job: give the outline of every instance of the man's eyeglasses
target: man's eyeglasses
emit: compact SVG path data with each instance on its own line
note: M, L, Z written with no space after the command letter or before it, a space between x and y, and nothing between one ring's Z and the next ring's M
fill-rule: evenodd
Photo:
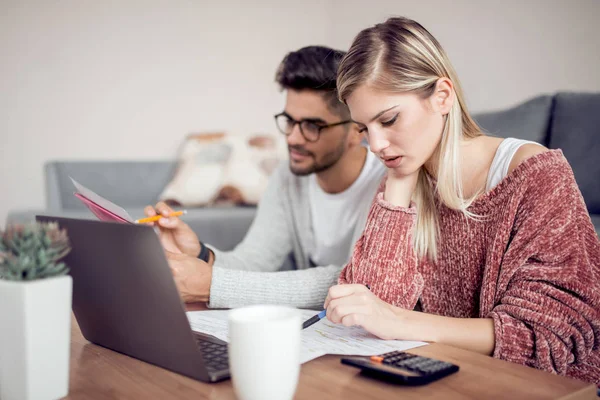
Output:
M275 115L276 124L281 133L287 136L291 134L295 125L298 124L302 135L307 142L314 142L318 141L322 130L328 128L334 127L352 122L351 120L340 121L340 122L329 124L323 124L314 120L310 119L295 120L283 111L282 113Z

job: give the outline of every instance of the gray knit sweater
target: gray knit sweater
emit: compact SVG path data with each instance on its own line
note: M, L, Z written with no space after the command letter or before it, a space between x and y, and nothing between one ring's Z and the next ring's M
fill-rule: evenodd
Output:
M230 308L254 304L280 304L302 308L321 309L329 287L336 283L343 265L313 266L308 258L314 248L314 242L308 191L308 177L295 176L290 171L287 163L282 163L271 177L268 187L259 204L256 216L243 241L232 251L222 252L209 245L215 256L210 293L209 308ZM353 249L364 228L369 207L379 185L381 179L375 179L364 189L371 191L373 196L365 196L368 202L354 205L354 209L360 214L352 236L352 245L348 248ZM297 270L279 271L282 265L291 252ZM385 175L385 167L381 165L381 178ZM350 259L351 254L347 254L345 258Z

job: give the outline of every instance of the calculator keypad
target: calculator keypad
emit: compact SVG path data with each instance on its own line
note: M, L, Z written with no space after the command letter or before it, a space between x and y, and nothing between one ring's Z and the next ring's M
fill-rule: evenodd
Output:
M422 374L434 374L448 368L453 367L453 365L444 361L436 360L399 351L394 351L378 356L383 359L382 362L383 364Z
M380 355L367 357L350 357L341 359L341 363L361 369L363 373L371 377L405 385L424 385L459 371L459 366L446 362L400 351L394 351Z

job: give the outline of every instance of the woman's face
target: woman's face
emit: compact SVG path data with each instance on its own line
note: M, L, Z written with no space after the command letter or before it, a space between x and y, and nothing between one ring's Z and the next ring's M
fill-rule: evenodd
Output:
M363 84L347 98L352 120L358 125L359 130L365 133L369 143L371 151L381 159L388 169L392 169L399 176L405 176L416 172L431 158L441 139L446 116L450 109L447 103L452 103L452 88L450 83L449 91L439 90L440 80L434 92L429 98L423 99L413 93L397 94L389 93L377 90Z

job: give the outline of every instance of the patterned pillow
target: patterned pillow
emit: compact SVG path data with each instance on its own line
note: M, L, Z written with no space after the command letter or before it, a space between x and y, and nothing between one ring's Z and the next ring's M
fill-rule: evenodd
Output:
M265 134L257 134L246 136L221 133L190 134L181 146L179 154L179 164L175 174L160 196L160 199L170 204L185 207L195 207L219 204L256 205L267 186L268 178L280 161L286 157L285 149L279 141L279 137Z

